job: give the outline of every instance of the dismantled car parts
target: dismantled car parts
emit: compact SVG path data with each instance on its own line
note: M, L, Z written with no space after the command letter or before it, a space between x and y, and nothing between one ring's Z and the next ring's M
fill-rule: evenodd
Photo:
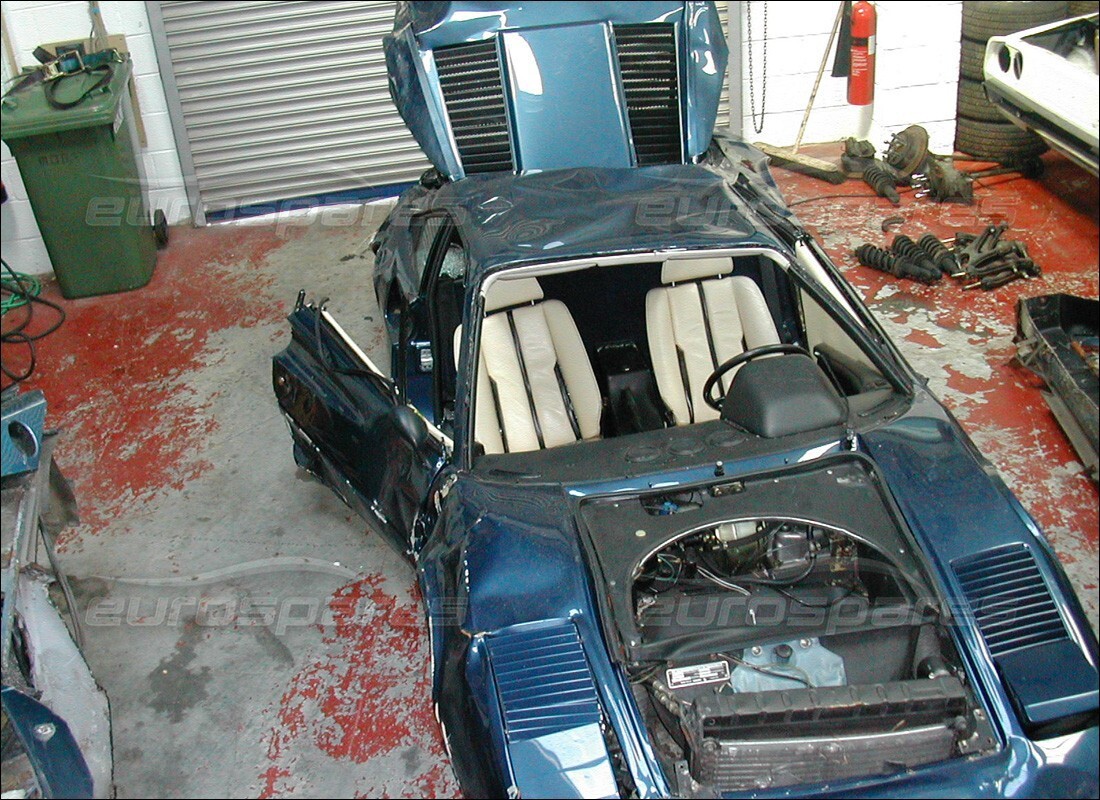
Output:
M929 197L936 202L950 202L971 205L974 200L974 180L980 178L1015 173L1027 178L1038 178L1043 172L1043 163L1035 157L1029 157L1020 162L996 168L966 172L956 168L953 156L937 155L928 150L929 133L921 126L913 125L892 136L882 163L863 178L877 193L894 201L893 195L896 191L887 179L892 176L896 184L907 184L917 189L915 198Z
M889 166L876 159L869 164L865 166L861 174L862 180L880 196L887 199L895 205L900 205L900 196L897 190L898 178Z
M1007 165L968 172L970 178L977 179L1008 174L1018 174L1022 177L1032 179L1040 178L1045 173L1045 164L1041 159L1032 157L1016 164Z
M944 275L953 275L958 269L958 261L952 252L938 238L931 234L924 234L917 241L918 247L925 252L932 261Z
M933 283L943 277L937 268L934 273L911 261L888 250L866 243L857 248L854 253L860 264L881 271L899 278L906 278L923 283Z
M1041 269L1031 258L1024 242L1001 239L1007 224L990 225L980 234L956 233L953 251L932 234L925 234L915 242L904 234L897 235L888 250L866 243L856 249L853 254L862 265L899 277L926 283L935 283L945 274L961 280L964 290L981 289L986 291L998 288L1018 279L1029 279L1041 275Z
M1098 452L1100 445L1098 426L1100 387L1098 372L1100 301L1066 294L1057 294L1021 299L1017 307L1017 353L1021 362L1045 380L1048 388L1043 395L1092 479L1098 480Z
M918 196L930 196L935 202L953 202L968 205L973 204L973 180L970 175L957 169L951 159L946 157L930 156L923 167L924 171L919 177L915 176L915 184L919 187Z
M841 165L846 174L850 177L861 177L864 171L875 160L875 149L873 144L868 141L850 137L845 140L844 151L841 158Z
M927 130L918 125L912 125L893 135L888 143L884 159L887 164L893 168L900 179L907 179L918 171L928 156L929 136Z
M943 276L940 269L927 251L919 246L905 234L897 234L890 246L891 251L900 258L907 261L922 273L932 280L937 280Z
M1023 242L1003 239L1002 235L1008 226L1003 223L995 226L989 226L980 234L975 235L959 232L955 238L955 256L961 270L954 276L963 280L963 289L974 289L991 290L1016 280L1038 277L1041 273L1041 269L1030 256L1026 246Z
M884 234L885 233L889 232L891 228L905 224L905 217L900 215L894 215L884 218L880 224L880 228Z
M1010 251L1013 246L1009 243L1004 245L1001 241L1001 237L1008 227L1004 222L1000 224L987 226L981 233L975 235L961 232L955 235L955 250L956 258L962 268L972 270Z
M918 125L912 125L890 137L884 159L885 163L896 177L897 183L905 183L917 187L916 198L930 196L935 202L954 202L969 204L973 202L973 183L969 176L955 168L950 157L937 156L929 152L929 136L927 130Z

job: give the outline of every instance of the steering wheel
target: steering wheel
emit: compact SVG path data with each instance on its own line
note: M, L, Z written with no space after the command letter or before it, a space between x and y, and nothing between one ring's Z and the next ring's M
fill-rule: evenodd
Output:
M798 344L782 343L777 343L752 348L736 355L719 365L708 378L703 387L703 398L705 403L716 411L721 411L722 398L714 398L714 388L718 383L719 379L731 370L743 364L762 356L776 354L800 354L812 357L808 350Z

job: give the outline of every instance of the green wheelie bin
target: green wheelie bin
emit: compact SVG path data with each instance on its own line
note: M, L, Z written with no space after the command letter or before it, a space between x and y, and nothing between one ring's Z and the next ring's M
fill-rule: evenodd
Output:
M83 71L13 89L0 100L0 135L16 160L63 296L70 299L135 289L149 283L155 267L158 241L166 241L163 213L157 212L156 233L144 199L144 171L140 162L128 86L133 67L127 56L119 56L118 60L94 71Z

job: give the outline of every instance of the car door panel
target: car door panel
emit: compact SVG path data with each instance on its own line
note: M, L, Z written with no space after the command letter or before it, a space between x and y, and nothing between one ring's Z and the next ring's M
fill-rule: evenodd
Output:
M412 525L443 455L443 444L437 436L429 435L418 447L402 429L396 417L400 401L394 386L323 309L299 302L289 317L293 334L290 344L273 359L273 378L276 395L294 436L296 461L332 488L355 511L378 525L385 538L401 552L408 554Z

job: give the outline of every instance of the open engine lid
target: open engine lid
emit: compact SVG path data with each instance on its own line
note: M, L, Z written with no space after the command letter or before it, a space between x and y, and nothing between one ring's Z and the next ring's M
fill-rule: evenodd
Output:
M713 2L564 3L434 2L399 2L393 31L384 42L392 98L411 132L435 167L451 180L485 172L520 172L576 167L626 167L689 162L710 145L727 62L727 44Z

